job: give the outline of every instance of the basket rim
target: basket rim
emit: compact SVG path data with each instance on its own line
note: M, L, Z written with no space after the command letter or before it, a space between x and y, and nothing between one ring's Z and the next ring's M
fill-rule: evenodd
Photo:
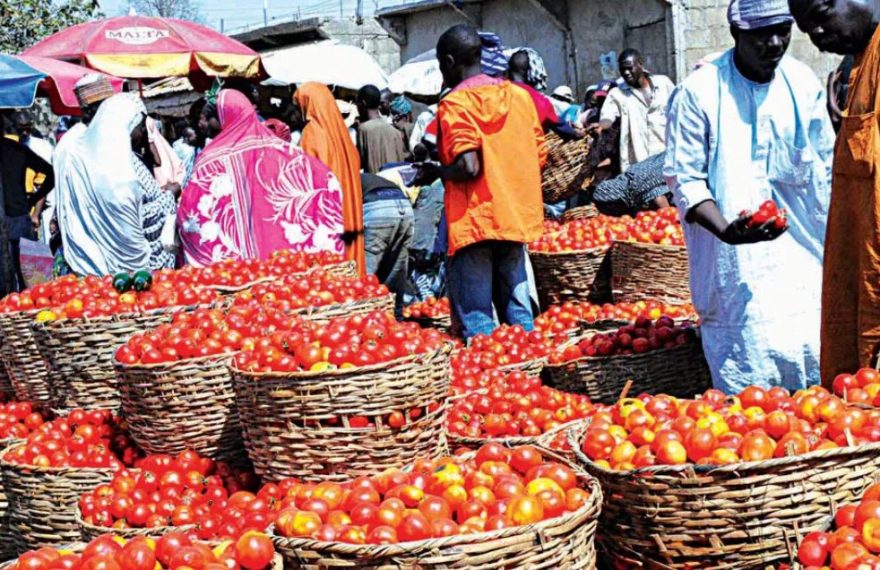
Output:
M16 317L26 317L33 316L44 310L52 310L48 308L42 308L40 309L33 309L13 311L4 312L0 312L0 319Z
M353 306L379 301L387 302L393 304L396 298L392 292L387 294L370 297L363 299L346 301L339 303L334 303L326 305L312 306L303 307L289 310L288 313L295 316L307 316L316 315L320 316L322 312L328 312L332 310L341 310Z
M492 443L497 443L509 448L517 446L529 445L541 447L544 442L553 438L563 432L567 432L586 418L578 418L565 423L537 436L530 436L498 438L471 438L454 435L444 426L444 431L448 440L451 445L455 443L481 445ZM465 394L466 397L471 394Z
M687 245L670 245L650 243L626 240L616 240L616 239L611 242L611 248L628 247L637 247L648 248L665 249L677 251L687 251Z
M539 364L540 363L544 366L546 366L549 358L549 356L544 356L536 358L524 360L516 363L512 363L502 366L500 366L494 368L503 372L519 371L530 366Z
M643 475L675 475L691 473L697 475L710 476L716 474L733 474L740 475L745 471L763 470L803 463L816 459L828 459L876 452L880 451L880 442L822 450L812 451L804 454L758 461L741 462L727 465L699 465L691 462L681 465L658 465L623 471L608 469L598 465L587 457L580 448L580 442L590 424L590 420L586 419L579 425L574 426L568 430L568 443L581 465L591 472L595 472L606 478L629 481Z
M192 364L199 364L214 360L220 361L228 358L233 359L241 350L212 355L195 357L173 361L148 364L125 364L118 361L114 355L113 362L116 369L123 372L134 371L152 371L160 369L171 369ZM122 346L128 342L123 343Z
M533 533L542 534L549 530L583 518L585 523L591 516L597 521L601 511L601 506L604 498L601 485L595 477L580 466L560 456L552 450L539 447L539 451L543 458L562 463L573 470L579 480L585 481L589 496L588 502L577 510L533 524L516 526L504 529L470 534L458 534L453 536L382 545L361 545L338 542L324 542L308 538L292 537L285 537L275 534L275 524L270 525L267 532L276 544L281 543L289 547L368 557L383 557L407 555L417 555L422 552L468 544L476 544ZM457 457L463 460L474 457L475 451Z
M216 306L218 303L200 304L190 305L176 305L168 307L164 307L142 312L137 312L117 313L96 317L66 318L49 321L37 322L32 323L32 327L41 326L45 328L54 328L61 325L72 326L80 326L83 324L90 324L115 323L138 317L164 315L177 312L193 310L201 308L210 308Z
M310 379L331 376L347 376L352 374L385 371L390 371L397 367L419 361L427 361L445 353L451 354L454 343L449 341L433 351L405 356L389 361L366 366L330 369L322 371L300 371L282 372L278 371L264 372L254 372L244 371L238 368L234 358L229 367L232 373L253 379L266 378L295 379Z
M71 466L55 467L46 467L13 463L6 459L7 453L16 448L27 444L26 440L6 446L0 452L0 468L21 471L33 471L38 473L51 474L62 474L70 472L83 473L94 473L98 474L117 473L116 469L109 467L105 468L95 467L75 467Z
M580 250L576 250L557 252L550 252L538 251L527 248L529 256L561 257L564 256L581 256L585 254L607 254L611 249L613 244L608 244L608 245Z
M669 354L691 348L700 343L699 339L694 339L670 349L662 348L648 351L640 354L624 355L592 356L587 356L557 364L553 364L549 363L545 364L545 368L556 369L566 368L574 364L587 362L604 363L608 362L640 360L656 356L659 354ZM583 339L576 338L565 344L573 344Z
M134 531L143 531L143 536L160 536L172 532L188 532L197 528L196 524L180 526L170 526L116 529L118 528L98 526L84 521L78 501L74 509L76 523L80 528L97 532L101 534L110 534L131 533Z

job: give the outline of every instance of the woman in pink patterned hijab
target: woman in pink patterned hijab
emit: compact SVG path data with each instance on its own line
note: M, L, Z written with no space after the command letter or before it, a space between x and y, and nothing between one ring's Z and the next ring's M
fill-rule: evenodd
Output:
M178 227L186 263L200 267L222 259L265 259L275 250L343 252L342 194L339 182L328 168L316 159L286 144L261 124L251 104L243 94L232 90L222 90L217 97L217 110L222 130L198 157L191 179L182 193L178 213Z

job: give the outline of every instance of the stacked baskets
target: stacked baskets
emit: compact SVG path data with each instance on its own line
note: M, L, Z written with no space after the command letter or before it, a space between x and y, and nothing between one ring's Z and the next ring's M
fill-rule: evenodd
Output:
M330 370L321 372L255 373L237 370L233 363L233 378L246 448L256 471L265 481L276 481L286 477L295 477L304 480L347 480L359 475L371 474L389 467L401 467L422 456L435 456L442 451L441 436L445 419L449 385L449 355L452 348L447 345L433 352L366 367ZM396 430L386 426L384 418L392 411L402 411L407 419L405 425ZM421 415L410 413L415 408Z
M543 308L569 301L579 301L592 300L596 302L604 302L610 298L611 290L611 266L607 248L603 247L582 251L550 252L529 251L529 255L534 271L534 275L540 303Z

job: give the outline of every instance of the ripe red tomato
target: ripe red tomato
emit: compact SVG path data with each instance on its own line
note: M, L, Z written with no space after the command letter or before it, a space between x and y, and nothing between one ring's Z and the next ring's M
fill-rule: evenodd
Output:
M237 562L246 570L262 570L269 566L275 554L274 546L270 538L261 533L251 532L247 532L238 539L235 546L237 554Z

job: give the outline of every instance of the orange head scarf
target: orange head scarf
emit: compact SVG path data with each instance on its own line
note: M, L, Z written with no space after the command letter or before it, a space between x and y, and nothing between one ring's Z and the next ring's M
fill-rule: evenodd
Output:
M303 130L300 144L303 151L324 163L335 175L341 184L343 192L343 220L346 233L354 236L354 240L346 246L347 257L357 262L359 270L363 275L365 266L363 230L363 199L360 172L361 167L359 155L337 106L335 99L328 87L319 83L309 82L300 86L294 94L294 100L302 110L306 125Z

